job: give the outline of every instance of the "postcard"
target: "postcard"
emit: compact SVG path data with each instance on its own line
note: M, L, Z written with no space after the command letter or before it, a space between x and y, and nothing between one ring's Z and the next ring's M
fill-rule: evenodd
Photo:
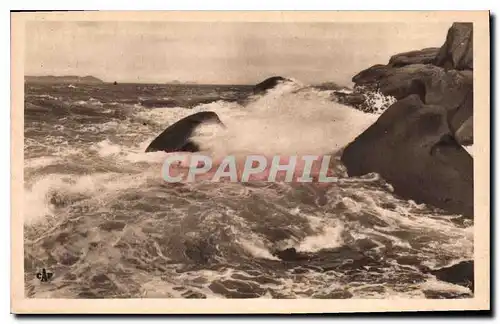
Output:
M12 30L12 119L11 312L16 313L155 313L159 314L310 313L471 310L490 310L490 106L489 11L251 11L135 11L11 12Z

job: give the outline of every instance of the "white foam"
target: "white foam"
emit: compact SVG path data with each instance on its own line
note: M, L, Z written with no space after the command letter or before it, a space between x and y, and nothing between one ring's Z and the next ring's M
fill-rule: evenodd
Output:
M45 157L41 157L26 159L24 160L24 164L25 168L38 168L48 166L55 163L59 160L59 158L50 156L43 156Z
M96 150L101 157L105 157L109 156L116 155L122 152L122 149L119 145L111 143L108 139L106 139L92 146L92 149Z
M115 195L121 190L141 185L140 179L146 179L151 174L147 173L136 175L126 175L110 173L95 173L93 174L79 176L62 174L51 174L37 179L29 188L25 188L24 197L24 219L25 223L32 224L38 221L41 221L47 217L54 216L54 207L51 203L51 198L56 192L62 199L76 195L84 195L98 200L111 201L108 195Z
M262 154L266 155L277 154L289 155L298 154L319 154L331 153L341 149L367 128L377 119L378 115L365 113L350 107L334 102L323 92L314 90L309 88L298 91L296 85L285 84L277 87L264 96L258 98L244 107L239 106L227 111L216 111L227 128L209 132L198 131L193 138L201 147L220 155L235 154ZM206 126L200 126L201 130Z
M344 227L340 226L328 226L324 227L320 233L304 238L296 248L297 251L306 252L314 252L318 251L322 249L328 249L340 247L343 243L341 237L341 236Z
M427 280L419 286L422 287L420 288L427 290L431 290L445 292L450 292L467 294L471 292L469 288L451 283L440 281L434 278L432 278Z
M274 256L261 244L257 241L252 242L248 240L241 238L238 239L238 243L244 249L248 252L255 257L259 258L263 258L273 260L278 260L280 259Z

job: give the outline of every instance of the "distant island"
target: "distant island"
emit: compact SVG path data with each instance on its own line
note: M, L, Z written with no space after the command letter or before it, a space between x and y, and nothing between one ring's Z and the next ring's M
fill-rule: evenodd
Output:
M82 77L78 76L25 76L25 83L36 83L53 84L60 83L83 84L98 84L105 82L93 76L86 76Z

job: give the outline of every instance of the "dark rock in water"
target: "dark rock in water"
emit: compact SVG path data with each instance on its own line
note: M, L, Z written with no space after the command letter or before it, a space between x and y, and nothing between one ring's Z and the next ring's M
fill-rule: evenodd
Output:
M218 281L218 280L211 283L208 287L212 292L216 293L228 298L258 298L264 293L263 290L255 286L252 288L255 288L255 292L254 290L246 288L244 282L240 285L236 285L236 286L227 280L225 281ZM228 285L229 287L225 286Z
M279 76L274 76L276 77L271 77L267 79L256 85L253 89L254 94L261 94L266 92L266 91L275 87L280 83L285 82L291 82L292 80Z
M216 113L209 111L204 112L199 112L186 117L171 125L152 141L146 150L146 152L162 151L169 152L176 152L180 151L191 152L196 152L200 150L198 146L190 140L190 137L195 129L195 128L204 123L214 122L223 125Z
M452 25L448 31L446 41L442 46L434 62L435 65L443 67L447 69L465 70L466 69L473 70L473 23L457 23L457 22Z
M344 149L341 160L347 168L349 176L359 176L374 172L379 174L394 187L394 192L404 198L414 200L418 203L427 203L453 213L461 214L467 217L473 217L473 159L454 139L447 120L448 115L446 109L440 106L432 105L424 105L418 95L412 95L395 103L384 112L378 120Z
M430 271L437 279L459 285L467 287L473 291L474 291L474 263L471 259L471 261L464 261L454 265L436 270Z
M430 64L434 62L437 55L440 49L440 48L433 47L431 48L427 48L420 50L413 51L402 53L397 54L392 56L389 61L389 65L395 67L399 67L414 64Z
M189 290L185 292L182 295L183 298L194 299L205 299L207 298L205 294L195 291Z
M296 261L308 259L308 256L304 254L298 253L295 248L291 247L293 248L287 248L287 249L275 252L274 255L284 261Z

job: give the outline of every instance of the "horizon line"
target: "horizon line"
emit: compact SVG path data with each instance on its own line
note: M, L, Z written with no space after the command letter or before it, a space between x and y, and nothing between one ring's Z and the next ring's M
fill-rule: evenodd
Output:
M57 78L70 77L85 78L91 77L99 80L103 83L115 83L113 82L124 84L166 84L173 85L177 84L192 85L231 85L244 86L255 85L269 78L273 77L278 75L273 75L260 80L261 81L255 81L255 83L217 83L219 82L208 83L197 81L182 81L178 80L164 81L155 80L151 81L140 81L124 80L120 81L118 80L108 81L98 77L91 75L73 75L69 74L65 75L43 74L45 75L24 75L24 78L31 77L53 77ZM328 80L330 81L323 81L315 83L311 83L310 85L319 85L327 83L334 83L342 87L349 87L349 85L345 85L340 83L336 81Z

